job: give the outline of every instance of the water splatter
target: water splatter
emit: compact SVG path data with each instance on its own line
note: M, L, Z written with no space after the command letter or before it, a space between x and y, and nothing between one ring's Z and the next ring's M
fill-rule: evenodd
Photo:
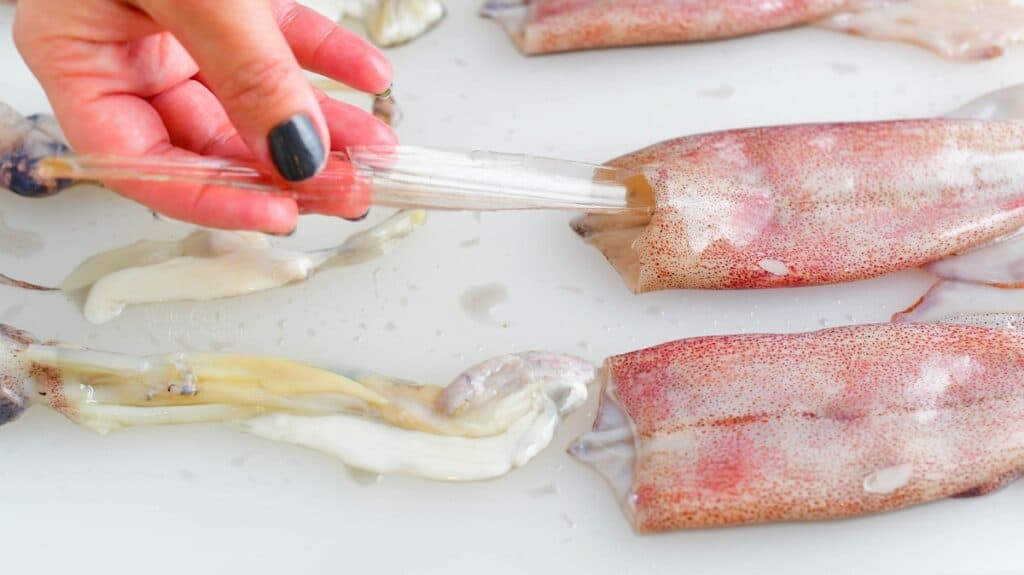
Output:
M701 90L697 92L698 96L704 98L727 100L732 98L735 93L735 89L728 85L722 85L715 88Z
M0 250L17 258L24 258L33 255L42 251L45 246L43 236L37 233L28 231L20 230L10 227L6 222L3 212L0 212Z
M552 482L545 485L527 490L527 493L532 496L539 497L554 495L556 495L560 492L556 483Z
M502 285L497 282L468 288L460 297L460 303L463 310L470 318L482 323L503 326L507 326L507 324L499 322L493 318L493 309L508 300L508 290Z
M858 65L849 63L835 62L829 62L828 67L837 74L846 75L856 74L861 69Z
M354 467L347 466L348 475L355 483L366 486L379 484L382 480L382 476L381 474L368 471Z

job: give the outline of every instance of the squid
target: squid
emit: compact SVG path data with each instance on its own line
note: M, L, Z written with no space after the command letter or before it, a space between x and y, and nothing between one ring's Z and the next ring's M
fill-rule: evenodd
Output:
M943 323L904 322L842 327L809 333L713 336L681 340L608 358L601 371L603 390L594 428L571 445L570 453L606 477L631 525L639 533L772 522L836 519L890 511L944 498L984 495L1010 483L1024 471L1024 315L963 313Z
M978 250L1011 253L1018 248L1008 242L1024 225L1024 121L1024 87L1015 86L984 96L943 117L879 122L811 124L731 130L665 141L612 160L607 165L634 171L629 184L631 205L642 209L610 214L587 213L571 223L581 238L601 251L635 293L669 289L724 289L802 286L859 280L922 266L940 269L944 261Z
M914 43L950 59L973 60L997 57L1009 46L1024 40L1024 7L1013 0L783 0L771 2L756 0L707 1L703 0L492 0L485 5L482 14L500 22L523 54L530 55L608 47L717 40L803 25L814 25L863 36Z
M446 12L441 0L305 0L303 4L333 19L346 18L361 21L364 25L367 33L372 41L379 46L392 47L407 43L427 33L444 19Z
M51 408L78 424L103 434L129 426L224 421L257 436L319 450L340 459L349 466L375 473L402 473L435 480L464 481L494 478L524 464L549 444L562 418L585 401L596 366L572 356L546 352L526 352L492 358L461 373L446 387L425 385L360 371L332 371L281 358L209 353L175 353L143 357L98 351L40 339L10 326L0 326L0 424L10 423L33 405Z
M175 301L201 301L244 295L306 280L318 271L330 268L355 265L383 255L423 224L426 214L424 210L400 210L369 228L354 234L338 245L310 251L291 250L274 246L266 235L254 232L198 229L178 239L166 241L144 240L102 252L86 259L57 286L44 286L0 274L0 283L23 289L84 294L83 315L90 323L101 324L112 321L129 305ZM0 185L19 195L33 197L54 194L74 184L68 180L31 177L40 158L69 154L70 150L56 121L49 115L22 116L7 105L0 103Z

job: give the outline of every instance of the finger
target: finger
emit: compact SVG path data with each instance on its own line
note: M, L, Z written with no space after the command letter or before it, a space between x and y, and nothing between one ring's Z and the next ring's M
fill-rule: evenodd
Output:
M312 90L281 31L269 2L265 0L238 0L231 2L212 2L205 0L139 0L139 5L174 34L203 70L204 77L221 102L233 124L256 157L275 166L282 177L290 181L299 181L313 177L322 166L329 148L329 137L326 125Z
M195 80L189 79L150 99L150 103L162 118L170 137L170 141L173 145L199 154L230 158L250 158L252 154L228 117L220 103L207 87Z
M394 145L398 143L397 136L390 126L371 114L355 106L332 99L321 91L316 90L317 97L327 123L332 145L332 149L341 150L347 146L358 145Z
M388 60L381 51L367 41L339 26L334 22L315 11L291 1L277 0L275 4L275 12L280 28L300 64L305 68L344 83L356 89L375 94L383 93L390 87L392 80L392 69Z
M251 154L230 122L215 96L202 84L194 80L189 80L150 100L155 109L159 112L168 130L172 144L199 154L223 157L246 158ZM348 164L329 161L327 166L320 176L308 185L301 183L293 184L300 213L315 213L359 220L370 208L370 191L367 182L355 178ZM320 103L331 132L331 141L338 149L355 144L395 144L397 140L389 127L378 119L355 107L332 99L319 92Z
M294 188L298 195L298 205L301 213L317 213L325 215L336 216L351 220L362 219L369 212L371 192L369 182L356 174L351 163L337 156L331 156L322 174L316 180L297 184Z
M364 218L370 207L371 193L369 182L356 176L347 162L330 162L324 174L330 174L334 180L325 188L333 191L327 195L321 193L313 198L300 194L299 208L302 213L317 213L342 217L350 220ZM366 144L395 145L399 141L389 126L377 118L354 106L334 100L317 89L317 94L329 128L333 149L342 150L345 146Z
M111 188L126 196L170 217L210 227L230 229L249 229L279 234L288 233L295 228L298 208L292 199L253 192L197 184L138 182L110 182ZM75 101L56 93L53 97L54 110L70 142L81 152L101 154L176 158L197 156L187 151L173 146L159 114L149 103L139 97L120 94L102 95L90 100Z

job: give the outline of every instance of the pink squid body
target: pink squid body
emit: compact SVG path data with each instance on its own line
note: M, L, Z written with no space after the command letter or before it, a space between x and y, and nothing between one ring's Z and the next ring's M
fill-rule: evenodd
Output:
M628 420L633 453L630 466L612 482L623 480L623 506L640 532L764 522L839 518L891 510L942 498L987 493L1024 471L1024 332L967 325L881 324L838 328L806 334L721 336L687 339L609 358L606 363L606 392L596 428L573 449L585 454L609 420L608 410L621 410Z
M761 288L823 284L862 279L923 265L985 244L1024 226L1024 122L954 119L927 119L884 122L817 124L734 130L666 141L613 160L611 165L644 170L653 209L649 218L591 214L573 222L577 232L602 251L637 293L672 288Z
M484 7L484 14L500 21L523 53L528 55L607 47L721 39L806 24L812 24L863 36L914 43L948 58L965 60L991 58L1001 55L1007 46L1024 40L1024 6L1015 0L609 0L493 0Z
M768 2L761 0L533 0L521 6L511 6L503 1L496 1L485 8L485 13L505 20L510 33L523 53L534 54L605 47L709 40L743 35L800 24L817 20L858 3L852 0L784 0Z

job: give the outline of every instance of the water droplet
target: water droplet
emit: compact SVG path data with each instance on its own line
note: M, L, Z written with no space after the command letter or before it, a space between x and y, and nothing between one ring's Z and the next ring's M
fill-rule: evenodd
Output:
M570 518L567 514L563 513L562 512L562 517L565 522L570 529L575 529L576 527L576 522Z
M836 62L829 62L828 66L831 70L841 75L849 75L856 74L860 69L858 65L850 63Z
M533 496L540 497L553 495L557 495L559 492L558 486L553 482L552 482L545 485L527 490L527 493Z
M735 95L735 90L732 86L726 85L722 85L714 88L699 90L697 93L698 96L704 98L726 100L730 99Z

